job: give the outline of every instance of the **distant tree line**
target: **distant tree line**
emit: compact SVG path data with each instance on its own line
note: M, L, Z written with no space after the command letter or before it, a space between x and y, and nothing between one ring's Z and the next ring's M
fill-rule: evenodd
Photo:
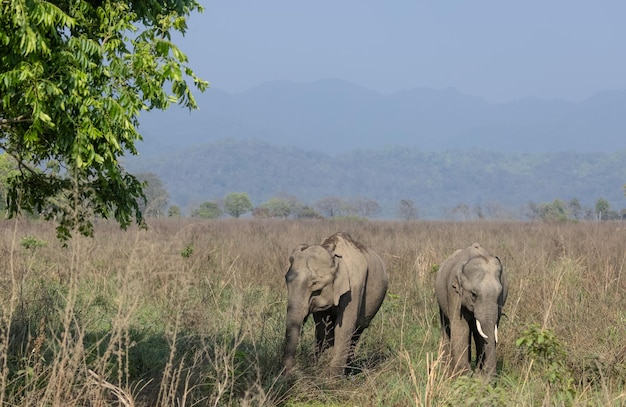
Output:
M447 219L452 220L495 219L526 220L538 220L548 222L554 222L590 220L626 220L626 208L618 212L612 209L607 199L599 198L596 202L594 208L582 207L578 199L575 198L569 201L565 201L558 199L548 202L538 204L532 201L527 203L520 209L507 208L496 204L487 204L483 206L478 205L473 207L461 203L445 211Z
M190 211L190 216L196 218L215 219L226 215L236 218L248 214L256 218L282 218L305 219L328 218L377 218L381 212L381 207L375 200L362 197L347 199L334 196L327 196L320 199L312 206L301 203L297 198L286 193L281 193L255 207L246 192L231 192L219 201L204 201ZM619 212L612 209L608 201L602 197L597 200L594 208L583 207L578 198L567 201L556 199L551 202L539 203L529 202L518 210L493 203L471 206L461 203L445 210L446 219L460 221L489 219L534 220L553 222L591 220L622 220L626 218L626 207ZM142 173L136 177L143 182L147 202L140 203L146 217L160 217L164 215L169 201L169 195L160 179L154 173ZM395 214L398 219L413 220L419 218L419 210L411 199L400 199ZM170 217L179 217L183 214L178 206L170 206L166 213Z
M237 218L248 214L256 218L276 218L309 219L332 218L359 218L368 219L380 216L381 207L375 200L363 197L346 199L335 196L327 196L320 199L312 205L303 204L294 196L282 192L255 207L246 192L231 192L221 199L203 202L189 210L189 216L196 218L214 219L226 216ZM463 221L488 219L533 220L552 222L591 220L626 220L626 208L617 211L612 208L607 200L601 197L596 202L593 208L582 206L577 198L567 201L556 199L551 202L539 203L529 202L520 209L509 208L493 203L471 206L461 203L444 211L447 220ZM181 208L175 205L169 205L170 196L162 180L155 173L141 173L136 175L137 179L142 182L145 199L141 199L138 203L145 217L179 217L184 216ZM0 154L0 211L6 208L6 192L8 175L16 170L16 163L8 156ZM411 199L401 199L398 203L395 214L398 219L410 220L419 219L419 210ZM50 205L60 204L61 197L49 200ZM41 212L45 214L46 208ZM31 216L38 214L27 214Z

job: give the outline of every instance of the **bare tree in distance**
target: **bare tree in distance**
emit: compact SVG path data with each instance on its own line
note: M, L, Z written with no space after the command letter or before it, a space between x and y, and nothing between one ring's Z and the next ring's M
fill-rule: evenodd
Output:
M381 209L380 205L375 201L368 198L361 198L355 198L350 206L354 209L356 215L367 218L371 218L380 215Z
M418 210L413 200L407 199L402 199L399 204L397 211L397 215L400 219L407 220L413 220L418 218Z
M164 184L157 174L150 172L137 174L136 177L143 185L143 190L145 197L145 203L141 198L138 203L141 212L147 217L154 217L159 218L165 216L167 207L169 202L170 196L164 185Z
M337 197L330 196L321 199L315 203L315 207L325 216L329 217L342 216L342 207L343 203L341 199Z

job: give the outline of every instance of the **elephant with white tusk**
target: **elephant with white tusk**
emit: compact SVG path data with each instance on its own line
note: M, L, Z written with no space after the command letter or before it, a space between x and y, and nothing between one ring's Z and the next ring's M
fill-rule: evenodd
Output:
M293 250L290 257L290 266L285 276L288 292L285 345L283 364L286 373L293 368L295 361L295 354L302 326L311 313L315 322L316 356L320 355L325 349L334 346L334 353L330 363L330 372L339 374L348 369L357 342L363 330L367 328L380 307L386 294L388 283L388 276L382 261L376 253L355 241L346 233L340 232L331 236L319 245L302 245Z
M496 371L496 344L498 340L498 325L508 293L508 281L502 267L500 259L491 255L477 243L466 248L457 250L441 264L436 277L435 290L440 312L440 319L445 353L451 357L450 364L453 374L470 371L471 353L471 341L474 340L477 355L476 364L478 371L488 376L493 376Z

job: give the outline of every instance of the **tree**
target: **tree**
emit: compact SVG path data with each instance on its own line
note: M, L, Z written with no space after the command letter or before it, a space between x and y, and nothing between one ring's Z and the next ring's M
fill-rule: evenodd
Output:
M279 197L274 197L261 204L261 208L266 209L268 217L272 217L287 218L291 214L292 210L292 205L286 200Z
M181 217L181 211L179 207L175 205L173 205L169 207L168 212L168 217L177 218Z
M379 215L381 211L381 207L376 201L366 198L357 198L352 201L351 207L357 215L366 218L374 217Z
M550 222L557 221L564 221L568 220L568 215L564 202L556 198L552 203L544 203L539 206L539 217L544 221Z
M145 197L145 200L139 202L139 207L142 214L147 217L160 217L164 216L170 198L169 194L160 178L155 173L143 173L135 175L137 179L142 182L142 186Z
M241 193L229 193L224 199L224 211L235 218L239 218L243 214L252 211L254 207L253 206L246 192Z
M522 210L522 217L525 217L531 220L534 220L539 217L540 208L539 205L532 201L529 201Z
M217 203L213 202L208 202L208 201L200 204L198 209L194 210L192 213L192 217L212 219L218 218L222 215L222 211Z
M578 199L577 198L573 198L569 203L567 208L571 216L576 220L580 220L583 212L581 205Z
M258 217L273 217L286 218L292 215L297 216L297 215L303 206L296 197L283 192L281 192L275 197L270 198L269 200L261 204L260 208L255 208L253 216Z
M315 205L320 212L328 217L340 216L342 210L343 204L342 200L336 197L326 197L319 200Z
M51 197L63 196L68 205L55 205L47 217L57 219L57 235L65 240L76 230L85 235L93 234L92 215L115 218L122 228L143 220L137 200L144 198L140 181L122 168L118 159L126 153L137 154L135 143L142 138L137 130L140 111L167 108L174 102L193 109L196 103L187 82L191 80L199 90L204 91L209 84L198 77L187 64L187 57L171 41L172 33L185 34L186 18L193 12L203 10L197 0L181 0L173 2L157 2L148 0L95 2L86 0L53 3L42 0L10 0L0 5L0 130L0 148L17 161L19 173L10 177L8 192L8 210L12 217L23 211L41 212ZM57 161L62 170L56 173L45 170L48 161Z
M605 199L604 198L600 198L596 201L595 208L595 213L598 220L605 220L609 219L610 206L609 202Z
M304 206L299 207L294 216L298 219L321 219L324 217L323 216L317 213L312 207L304 205Z
M397 215L400 219L407 220L413 220L418 218L418 210L414 203L414 201L409 199L402 199L399 204L397 211Z

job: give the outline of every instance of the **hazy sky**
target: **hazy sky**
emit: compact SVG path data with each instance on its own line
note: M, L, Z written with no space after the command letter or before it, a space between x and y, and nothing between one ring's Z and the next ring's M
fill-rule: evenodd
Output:
M305 83L321 79L338 78L384 93L419 87L442 88L449 87L496 102L531 96L579 101L603 89L626 88L626 0L535 0L515 1L493 0L384 1L356 0L312 1L282 0L250 1L202 1L206 12L191 16L187 36L177 43L190 58L192 67L215 88L231 92L243 91L268 81L282 79Z

